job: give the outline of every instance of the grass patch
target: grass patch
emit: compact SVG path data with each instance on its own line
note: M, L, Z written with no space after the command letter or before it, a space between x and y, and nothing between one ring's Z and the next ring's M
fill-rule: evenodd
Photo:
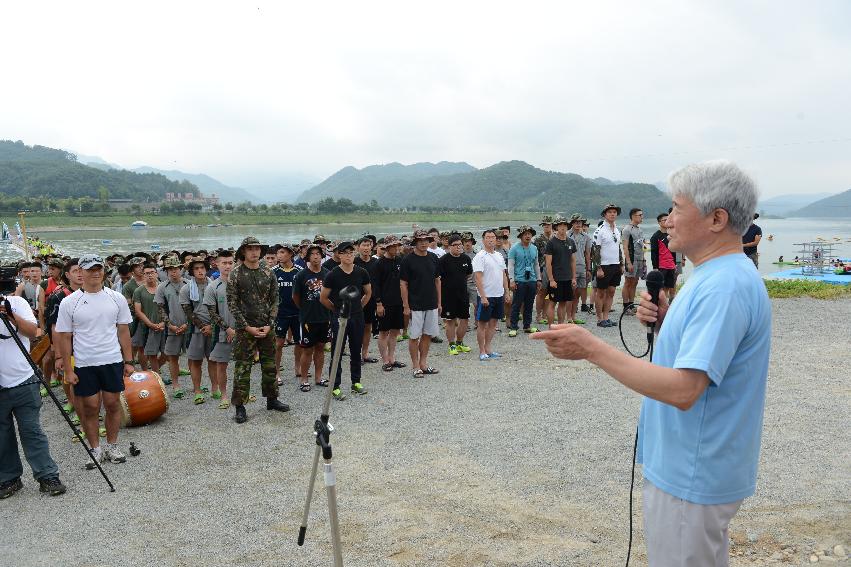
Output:
M838 299L851 297L851 285L838 285L809 280L764 280L770 298L783 298L810 297L818 299Z

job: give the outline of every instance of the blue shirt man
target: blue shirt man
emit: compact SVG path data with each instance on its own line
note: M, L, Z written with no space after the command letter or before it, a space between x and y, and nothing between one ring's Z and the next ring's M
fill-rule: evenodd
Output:
M529 244L525 246L519 241L512 245L508 253L509 266L513 265L512 281L519 282L536 282L538 278L536 276L537 272L535 267L538 262L538 251L536 246Z

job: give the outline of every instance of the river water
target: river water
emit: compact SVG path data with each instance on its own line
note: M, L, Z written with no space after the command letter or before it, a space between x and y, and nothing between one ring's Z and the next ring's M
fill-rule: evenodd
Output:
M30 231L55 244L62 251L73 256L89 253L109 254L118 253L126 254L134 251L203 249L210 250L220 247L236 247L246 235L256 236L263 243L297 242L321 233L329 239L358 238L367 231L379 237L388 234L402 235L412 233L412 223L349 224L345 223L185 228L181 226L140 228L101 228L65 230L44 232ZM756 222L763 228L763 238L760 247L760 272L766 275L781 268L772 264L782 255L788 261L797 255L799 248L796 244L821 238L837 244L836 255L845 258L851 257L851 219L817 219L796 218L792 219L760 219ZM425 219L419 227L427 229L433 226L441 230L470 230L478 236L485 227L509 224L513 229L525 223L536 227L540 219L536 216L507 221L493 221L479 220L467 223L431 223ZM20 257L20 251L9 245L0 245L0 260ZM647 238L657 229L655 223L645 223L642 227ZM773 235L773 241L768 240L768 235Z

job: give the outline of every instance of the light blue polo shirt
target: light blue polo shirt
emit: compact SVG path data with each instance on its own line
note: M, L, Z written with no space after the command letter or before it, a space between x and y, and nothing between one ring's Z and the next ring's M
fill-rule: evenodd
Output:
M532 242L525 248L520 242L516 242L511 247L508 253L508 258L514 260L514 269L513 280L517 282L536 282L536 276L535 265L538 261L538 251L536 246Z
M644 399L639 424L639 456L645 478L665 492L690 502L709 505L735 502L755 493L762 428L771 335L771 305L763 282L751 260L740 253L715 258L697 266L666 314L655 348L653 362L664 367L701 370L707 373L711 383L690 410L684 411L648 398Z

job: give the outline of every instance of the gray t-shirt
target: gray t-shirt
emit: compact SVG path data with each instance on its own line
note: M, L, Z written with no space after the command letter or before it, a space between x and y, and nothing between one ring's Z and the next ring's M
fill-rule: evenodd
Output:
M574 243L576 247L576 265L578 267L587 268L585 260L586 256L586 252L590 255L592 247L591 239L590 236L582 232L578 233L569 232L569 237ZM581 271L577 269L578 272Z
M209 284L204 291L203 302L203 306L208 318L209 316L209 307L214 306L227 327L234 327L235 321L229 309L227 301L227 281L220 277ZM226 329L220 329L218 341L223 342L227 340Z
M187 305L191 305L193 314L205 325L211 323L209 313L203 305L203 299L205 291L208 286L209 280L204 280L206 281L198 285L199 299L196 301L191 301L190 296L190 284L183 285L179 293L179 301L182 306ZM201 330L197 327L193 327L193 334L200 334Z
M179 292L184 285L182 281L175 284L169 280L158 285L154 299L155 303L164 306L170 324L179 327L187 322L179 298ZM169 335L175 334L169 330Z
M635 226L630 224L622 229L622 242L628 242L629 257L628 260L632 263L644 261L644 237L640 226Z
M469 295L471 300L476 298L478 293L477 288L475 283L474 274L470 274L467 278L467 287ZM471 261L476 256L477 252L474 248L473 250L462 252L469 257Z

